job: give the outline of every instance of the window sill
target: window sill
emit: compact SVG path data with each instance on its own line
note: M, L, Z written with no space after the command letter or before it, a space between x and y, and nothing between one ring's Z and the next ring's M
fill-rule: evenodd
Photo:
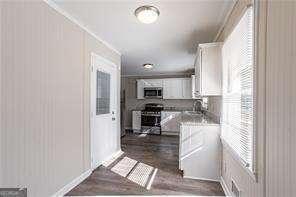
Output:
M257 173L252 171L251 169L246 166L246 162L241 159L237 154L225 140L221 137L220 138L224 149L225 148L229 152L234 160L237 161L242 168L246 173L247 174L256 182L258 182L258 180Z

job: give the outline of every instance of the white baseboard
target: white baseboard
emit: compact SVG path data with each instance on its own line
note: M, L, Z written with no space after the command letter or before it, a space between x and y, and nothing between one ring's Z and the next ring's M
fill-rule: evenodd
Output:
M220 183L226 196L232 196L232 195L225 182L222 176L221 177Z
M185 178L197 180L207 181L216 182L221 182L219 180L211 179L202 178L189 176L184 175L183 178Z
M91 167L92 171L93 171L100 166L105 164L107 162L115 157L118 157L123 154L123 152L121 149L117 151L112 154L103 161L98 163L94 164L95 165Z
M89 177L93 170L91 168L73 180L68 184L66 185L57 192L56 193L51 196L53 197L57 197L64 196L66 194L88 177ZM102 164L107 163L111 160L115 160L114 161L124 153L122 150L119 150L106 159Z
M125 153L121 150L119 150L113 154L104 161L103 160L102 165L107 167L108 166L111 164L123 154Z
M66 194L88 177L89 177L92 172L90 169L88 170L73 180L68 184L66 185L57 192L56 193L52 195L52 197L56 197L63 196Z

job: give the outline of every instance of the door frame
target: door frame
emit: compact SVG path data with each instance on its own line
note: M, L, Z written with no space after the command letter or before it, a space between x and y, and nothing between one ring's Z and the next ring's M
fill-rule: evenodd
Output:
M109 66L113 67L118 73L120 71L119 66L118 66L113 62L93 52L91 52L90 59L90 73L89 71L90 77L90 95L89 100L90 104L89 108L90 112L90 118L89 122L90 128L89 142L90 156L90 166L91 170L93 170L100 166L104 161L101 162L96 164L93 163L93 143L92 139L94 130L94 119L95 115L93 111L93 104L92 99L95 93L93 91L95 87L92 86L96 85L93 83L94 77L93 79L94 65L94 58L96 58L96 62L101 62L99 63L105 66ZM119 114L120 109L117 109L116 117L117 116L118 117L118 112ZM104 71L103 69L100 70ZM118 108L118 107L119 106L115 107ZM118 118L117 119L118 122Z

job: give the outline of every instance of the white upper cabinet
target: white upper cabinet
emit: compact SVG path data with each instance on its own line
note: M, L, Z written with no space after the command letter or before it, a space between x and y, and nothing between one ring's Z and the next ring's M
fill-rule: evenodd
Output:
M180 99L182 96L182 90L183 86L182 82L182 78L169 78L162 80L164 81L163 94L163 99Z
M145 81L141 79L139 80L137 80L137 99L144 99L144 93Z
M192 91L191 78L166 78L168 79L163 79L163 85L164 83L163 90L163 99L192 99Z
M221 43L208 43L206 44L199 44L196 61L195 62L195 91L197 96L216 96L221 95L222 81L222 66L221 47L222 47Z
M144 88L147 87L163 87L163 80L161 79L138 79L137 82L137 99L144 99Z
M162 87L163 89L163 99L192 99L192 82L191 78L165 78L163 79L138 79L137 82L137 99L144 99L144 88L147 87Z
M144 85L144 87L163 87L163 80L161 79L140 79L143 81Z
M182 81L182 98L185 99L192 99L192 83L191 78L183 78Z

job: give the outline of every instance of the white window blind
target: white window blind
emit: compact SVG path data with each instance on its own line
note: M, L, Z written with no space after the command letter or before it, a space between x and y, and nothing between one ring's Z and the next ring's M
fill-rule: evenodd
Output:
M223 103L222 126L222 138L239 157L245 164L248 168L252 169L253 161L253 12L252 7L249 7L244 14L232 32L224 43L222 48L223 68Z

